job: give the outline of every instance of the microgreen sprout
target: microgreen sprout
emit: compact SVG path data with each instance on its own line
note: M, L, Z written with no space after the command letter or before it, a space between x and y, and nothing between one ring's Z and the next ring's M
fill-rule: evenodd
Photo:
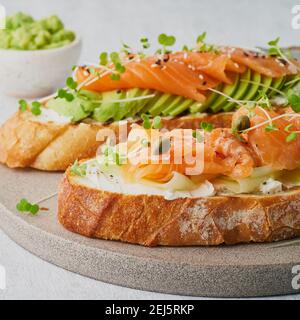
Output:
M143 36L140 40L141 44L143 48L143 49L147 49L151 46L150 45L148 38L144 37Z
M143 121L143 122L142 126L146 129L150 129L151 127L151 123L148 115L147 114L143 114L142 113L141 118Z
M64 89L62 89L62 88L58 90L57 95L58 98L64 99L69 102L73 101L74 100L74 96L73 94L69 92Z
M152 124L152 128L155 129L160 129L162 128L162 124L161 117L159 116L155 116L157 117L154 117Z
M276 126L276 125L271 123L269 124L265 127L265 131L268 132L278 131L279 130Z
M23 198L17 203L16 208L19 212L27 212L33 215L36 215L40 209L38 204L31 204L27 199Z
M81 176L81 177L86 176L87 165L86 163L80 164L79 163L77 159L72 166L71 165L70 171L72 175Z
M106 52L102 52L99 57L99 61L100 59L99 63L100 65L107 66L108 62L108 53Z
M198 142L201 143L204 141L204 137L203 136L199 130L194 130L192 134L193 138L197 139Z
M66 84L69 89L74 90L76 89L78 84L77 83L72 77L68 77L66 81Z
M200 128L204 130L204 131L211 132L214 128L213 124L208 122L201 122L200 127Z
M31 104L31 110L32 114L36 115L37 116L41 114L41 103L37 101L33 101Z
M19 109L21 112L25 112L27 109L27 103L24 99L20 99L22 100L19 100Z
M294 112L299 113L300 111L300 92L297 93L293 90L289 90L287 94L287 98L290 105Z
M166 48L174 45L176 41L176 38L174 36L170 35L169 36L164 33L163 33L158 36L158 42L164 47L156 52L161 53L168 53L171 51Z

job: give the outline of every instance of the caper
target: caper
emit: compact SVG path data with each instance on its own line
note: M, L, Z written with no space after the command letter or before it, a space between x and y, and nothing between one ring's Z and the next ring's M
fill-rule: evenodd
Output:
M236 119L233 124L233 131L238 132L242 132L247 129L250 128L250 120L248 116L247 115L243 115Z
M167 152L168 152L171 147L171 143L169 138L164 138L166 139L160 139L160 140L156 147L154 148L153 153L154 155L158 155L163 154Z

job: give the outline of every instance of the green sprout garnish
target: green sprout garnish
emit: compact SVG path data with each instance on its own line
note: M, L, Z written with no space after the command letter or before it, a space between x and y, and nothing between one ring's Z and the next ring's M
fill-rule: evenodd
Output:
M265 131L268 132L278 131L279 129L275 126L277 125L275 125L271 123L265 127Z
M192 136L196 139L197 139L198 142L201 143L204 141L204 138L200 131L196 130L194 130L192 134Z
M160 116L156 116L156 118L155 116L153 120L152 127L154 129L161 129L162 127L162 123L161 118Z
M151 127L151 123L148 115L144 114L142 114L141 117L143 121L143 124L142 124L145 129L150 129Z
M203 41L205 38L207 33L205 32L204 32L198 36L196 40L196 43L199 44L203 43Z
M200 128L204 130L204 131L211 132L214 128L213 124L206 122L202 122L201 121Z
M292 123L288 125L284 128L284 131L289 132L290 132L290 129L295 125Z
M176 39L175 37L171 35L169 36L164 33L163 33L158 36L158 41L163 47L163 48L158 50L158 53L167 53L171 51L167 50L167 47L170 47L174 45L176 41Z
M78 84L77 83L72 77L68 77L66 81L66 84L69 89L74 90L76 89Z
M287 94L287 98L290 105L294 112L299 113L300 111L300 91L297 95L293 90L289 90Z
M190 51L190 50L187 45L183 45L182 47L182 51L186 51L186 52Z
M22 100L19 100L19 109L21 112L25 112L27 109L27 105L28 105L26 101L24 99L20 99Z
M296 131L292 132L286 137L286 142L290 142L295 140L297 138L298 134L298 132L294 132Z
M102 52L99 57L100 61L100 63L99 61L100 65L106 66L108 63L108 53L106 52Z
M112 73L110 77L112 81L113 80L115 81L120 80L120 75L117 73Z
M144 37L143 36L140 40L140 41L142 45L143 49L148 49L150 46L150 42L149 44L148 38Z
M74 96L73 94L68 92L64 89L59 89L57 94L57 98L58 97L62 99L64 99L69 102L70 102L74 100Z
M39 211L40 209L38 205L36 204L32 204L26 199L24 198L20 200L18 204L17 202L16 209L20 212L27 212L33 215L36 215Z
M86 176L87 165L86 163L80 164L79 165L78 161L77 159L71 167L70 170L71 174L82 177Z
M77 67L77 65L73 65L71 70L74 71L75 71L75 70Z
M41 103L37 101L33 101L31 105L31 110L32 114L36 115L37 116L41 114Z

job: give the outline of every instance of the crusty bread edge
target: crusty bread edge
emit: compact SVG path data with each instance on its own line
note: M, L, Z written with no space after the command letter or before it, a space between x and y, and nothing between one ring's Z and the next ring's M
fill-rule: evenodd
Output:
M98 148L102 142L96 140L96 136L100 128L110 128L118 135L118 123L116 122L110 124L92 123L90 124L82 122L77 124L60 124L52 122L43 123L35 121L34 117L29 111L23 112L18 111L0 127L0 163L3 163L12 168L25 167L30 167L41 170L48 171L63 171L76 160L79 160L95 156ZM162 122L164 127L168 129L181 128L188 128L192 129L199 128L200 121L207 121L211 122L217 127L226 127L230 126L232 113L220 113L214 115L204 114L174 118L164 118ZM132 122L128 121L128 132Z
M269 242L282 240L300 236L300 190L296 189L274 195L243 195L190 198L181 198L170 201L159 195L129 195L94 189L78 183L67 169L59 187L58 206L58 219L65 228L73 232L92 238L115 240L147 246L183 246L233 244L255 242Z

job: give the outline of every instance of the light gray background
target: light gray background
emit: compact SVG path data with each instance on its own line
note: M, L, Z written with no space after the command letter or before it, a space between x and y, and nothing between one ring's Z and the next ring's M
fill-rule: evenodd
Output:
M80 62L95 62L101 51L119 50L121 40L129 43L134 47L141 36L147 36L154 44L158 34L162 32L175 35L179 44L191 44L202 31L208 31L207 41L222 44L231 44L249 47L258 46L263 46L270 40L278 36L282 38L282 45L300 45L300 30L293 30L291 26L291 8L300 2L295 0L147 0L8 0L0 0L0 4L4 5L8 14L18 11L30 12L36 18L53 14L58 14L64 21L66 26L77 31L85 41ZM176 296L139 291L106 284L77 275L49 264L32 255L14 243L0 230L0 264L6 267L7 277L7 289L0 292L0 299L162 299L185 298ZM17 109L17 99L0 96L0 123ZM300 299L300 295L282 297L286 299Z

